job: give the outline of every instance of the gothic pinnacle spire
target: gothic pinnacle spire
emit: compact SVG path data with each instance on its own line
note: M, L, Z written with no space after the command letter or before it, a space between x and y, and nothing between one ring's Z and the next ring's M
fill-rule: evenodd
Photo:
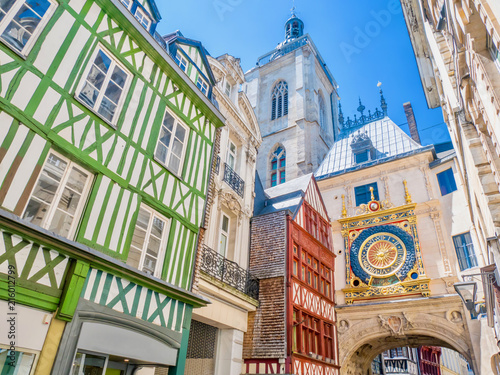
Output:
M338 117L339 123L340 125L344 125L344 115L343 115L341 103L339 101L339 113Z
M357 111L361 113L361 116L363 116L363 113L366 107L362 104L360 97L359 98L359 107L358 105Z
M388 107L385 99L383 95L383 93L382 89L380 89L381 101L381 108L383 112L384 116L387 116L387 107Z

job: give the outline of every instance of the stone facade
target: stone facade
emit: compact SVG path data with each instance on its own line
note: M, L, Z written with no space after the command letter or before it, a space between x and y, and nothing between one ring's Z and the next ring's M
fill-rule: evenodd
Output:
M348 145L338 152L340 146L334 145L329 155L316 174L321 192L330 215L337 260L335 285L338 307L340 358L343 374L356 374L369 365L374 357L384 350L407 345L439 345L454 348L467 358L476 370L480 368L486 348L479 349L478 340L487 338L480 328L485 321L471 320L454 291L453 284L461 280L462 275L477 273L488 263L486 253L479 240L469 213L464 180L459 172L459 166L454 150L442 151L441 146L421 146L415 143L411 152L406 144L410 137L402 133L402 138L388 138L384 132L377 132L377 122L360 126L375 149L385 151L372 159L358 163L350 156L354 151ZM407 249L415 246L416 263L411 279L391 280L368 286L358 279L358 271L353 270L353 254L350 249L363 231L391 232L388 227L395 225L408 229L416 245L406 244ZM370 186L377 192L376 206L360 200L359 188ZM350 133L357 134L358 130L347 128L341 134L338 144ZM462 238L467 238L467 257L461 251L466 248L457 245ZM381 120L388 132L392 125L387 119ZM443 178L451 178L453 186L446 187ZM351 135L348 144L355 144L356 138ZM393 154L391 147L396 147L399 151ZM370 283L380 280L375 277Z
M497 264L500 260L498 241L500 225L500 181L499 177L500 151L498 140L500 136L500 60L498 51L500 47L500 6L496 0L478 0L457 2L428 0L401 0L404 13L428 104L432 108L441 107L453 143L457 151L458 171L466 183L464 187L468 198L470 215L473 219L472 225L477 229L480 246L484 249L486 262ZM488 301L493 306L489 313L491 326L494 320L493 309L497 318L499 310L498 302ZM498 342L500 329L495 325L495 332ZM492 371L487 365L482 371ZM490 362L486 357L484 363Z
M308 34L283 42L274 50L260 58L256 66L245 74L246 83L244 89L255 111L261 131L263 140L257 159L257 168L264 187L271 187L271 156L276 147L281 146L286 150L286 181L315 171L327 153L333 141L338 124L337 119L337 85L315 46ZM273 120L272 105L273 90L279 82L286 82L288 89L287 103L288 113Z
M186 375L204 373L227 375L237 375L241 372L243 336L247 329L247 313L256 311L258 286L256 279L249 280L248 268L250 233L250 220L254 203L253 190L257 149L261 142L260 131L252 108L245 94L237 89L244 79L239 60L227 54L217 58L207 57L216 82L212 92L226 121L216 140L211 181L205 214L204 238L200 239L197 266L199 272L195 286L200 294L211 300L212 304L194 312L193 318L200 328L190 337L190 346L193 350L188 352ZM211 332L216 332L211 339L207 339ZM204 347L208 350L198 351L198 347Z

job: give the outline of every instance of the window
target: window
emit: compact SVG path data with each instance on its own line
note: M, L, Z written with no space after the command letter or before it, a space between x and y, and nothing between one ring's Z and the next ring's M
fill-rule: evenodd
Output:
M151 24L151 20L150 19L144 11L139 7L138 6L135 12L135 17L141 24L148 32Z
M164 250L166 246L167 228L168 220L162 217L155 211L147 206L141 205L137 219L127 260L127 264L149 274L157 277L161 276L162 265L164 254Z
M225 89L225 93L229 98L231 95L231 87L230 83L226 81Z
M453 240L461 272L462 271L474 267L478 266L477 259L475 254L471 237L469 232L452 237Z
M4 0L0 2L0 34L3 41L17 51L23 54L27 54L27 52L34 42L33 35L40 31L44 23L55 8L56 4L48 0Z
M229 141L227 155L227 163L233 170L235 169L236 153L236 148L235 144L231 141Z
M177 175L180 174L188 137L188 128L183 124L170 115L171 114L167 111L165 115L161 129L160 134L155 153L155 157L172 172Z
M451 168L437 174L437 177L440 188L441 194L443 196L451 193L457 190L457 188L452 169Z
M373 192L375 199L375 200L379 200L378 190L377 185L377 183L370 183L372 184L362 185L364 186L355 187L355 192L356 206L360 206L361 204L365 204L371 201L371 194L370 187L373 187Z
M496 65L499 70L500 70L500 52L497 46L490 35L488 33L487 35L487 44L488 48L490 51L492 58Z
M182 55L178 50L175 56L175 61L184 72L187 72L188 63L186 59Z
M102 356L91 354L86 353L78 351L73 362L72 370L71 375L92 374L104 374L107 364L108 360L107 356Z
M324 322L324 357L327 358L334 359L334 342L333 338L334 336L333 329L333 325Z
M197 82L197 87L201 90L204 95L207 95L208 91L208 85L204 79L200 77L198 77Z
M229 236L229 229L230 221L229 217L224 214L222 214L221 223L220 237L219 244L219 254L225 257L226 255Z
M318 96L319 112L319 123L321 128L325 130L326 130L326 113L324 100L322 95L321 92Z
M272 154L271 157L271 185L272 187L285 182L286 176L286 153L284 147L278 146Z
M110 123L114 123L116 116L125 96L124 92L129 80L130 74L115 61L111 56L112 55L101 48L97 48L96 52L91 59L92 63L87 69L84 75L86 78L82 83L77 96L82 102L95 111Z
M361 152L355 154L355 160L356 164L357 164L363 163L370 160L369 154L370 156L370 151L368 150L365 151Z
M3 375L30 375L34 373L34 369L36 362L36 356L35 352L30 351L23 349L16 348L16 350L11 350L7 346L1 345L0 348L0 373Z
M133 2L132 0L121 0L121 1L126 8L130 10L131 6Z
M272 99L271 120L274 120L288 114L288 90L287 83L283 81L279 81L276 85L273 90L272 95Z
M87 197L92 179L91 174L82 168L59 155L51 151L46 161L23 214L23 219L47 229L67 238L73 239L76 228Z

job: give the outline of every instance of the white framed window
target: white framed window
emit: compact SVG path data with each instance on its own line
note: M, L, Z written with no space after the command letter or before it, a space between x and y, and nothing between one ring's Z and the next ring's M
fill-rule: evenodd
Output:
M497 67L500 71L500 52L492 37L488 34L487 35L487 45L490 52L491 56Z
M225 88L225 93L229 98L231 95L231 87L230 83L226 81Z
M127 264L140 270L156 277L161 277L163 262L168 235L169 221L160 215L154 210L142 204L140 208L132 239L127 261Z
M187 72L188 62L184 56L178 51L177 52L175 56L175 61L180 68L185 72Z
M82 82L80 84L76 95L79 100L107 121L113 125L123 104L125 93L127 89L132 75L120 64L112 57L111 53L107 52L103 47L99 46L91 57L89 64L84 73Z
M189 135L189 128L180 121L175 118L167 111L164 118L159 137L155 153L155 158L173 173L179 176L182 170L182 167Z
M0 368L2 375L6 370L6 374L11 374L34 375L39 355L38 356L39 352L27 349L23 349L16 347L15 350L11 350L7 345L0 345Z
M204 79L200 77L198 77L197 82L197 87L201 90L204 95L207 95L208 91L208 85Z
M236 150L236 146L230 139L228 143L227 158L227 164L234 170L235 170L236 154L237 148Z
M0 3L0 38L15 50L21 54L26 55L34 44L37 35L38 35L57 5L53 0L2 0Z
M26 220L67 238L73 239L84 206L88 195L93 178L93 175L81 167L58 154L51 151L38 178L22 217Z
M108 361L108 355L95 354L79 350L78 350L75 356L72 367L70 375L100 374L105 374L107 369Z
M135 12L135 17L141 24L145 29L149 31L150 25L151 25L151 21L147 14L139 7L138 6Z
M126 8L130 10L133 2L132 0L121 0L121 1Z
M218 250L220 255L221 255L225 257L227 252L227 249L229 238L230 219L227 215L223 214L222 213L220 230L219 245Z

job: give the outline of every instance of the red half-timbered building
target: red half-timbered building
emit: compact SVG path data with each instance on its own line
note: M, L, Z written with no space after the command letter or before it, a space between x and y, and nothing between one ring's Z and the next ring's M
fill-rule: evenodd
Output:
M314 177L307 175L263 191L256 186L256 202L251 229L250 271L260 279L260 308L249 316L248 331L245 336L243 354L244 359L243 374L339 375L337 333L333 294L334 255L328 215Z

